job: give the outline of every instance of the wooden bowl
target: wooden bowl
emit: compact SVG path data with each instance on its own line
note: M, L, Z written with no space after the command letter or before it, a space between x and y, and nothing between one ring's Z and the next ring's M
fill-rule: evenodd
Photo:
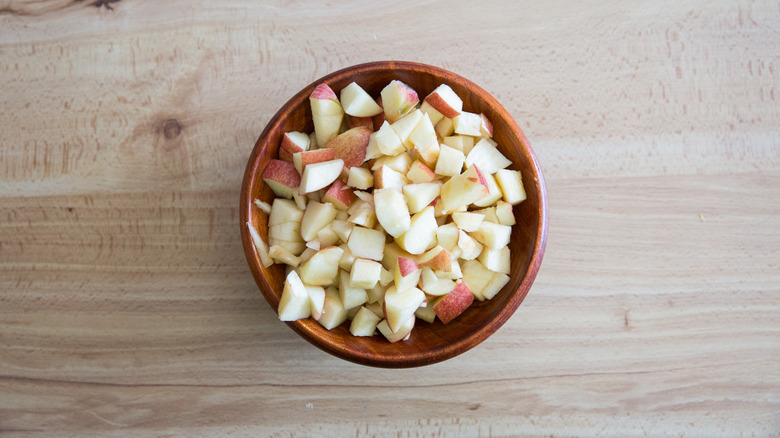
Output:
M451 358L470 349L486 339L506 322L525 298L536 276L545 250L548 218L546 190L541 169L527 139L507 111L489 93L470 81L444 69L417 63L396 61L383 61L352 66L325 76L304 88L294 96L276 113L258 139L249 159L242 184L240 203L240 227L244 250L249 266L258 286L272 308L277 311L285 277L282 264L263 268L245 224L251 221L267 243L267 216L252 204L255 197L271 204L274 195L262 180L262 173L269 160L276 158L282 135L289 131L311 132L313 128L308 97L318 83L327 83L338 95L342 88L354 81L375 97L393 79L401 80L417 91L421 99L442 83L448 84L463 100L464 110L487 115L494 125L494 138L503 154L515 163L510 167L521 171L528 199L513 208L517 223L513 228L510 245L512 268L510 282L490 301L476 302L460 316L445 326L438 319L431 324L418 320L409 340L391 343L379 334L372 337L353 337L349 332L349 321L329 332L311 318L287 323L299 335L322 350L349 361L366 365L391 368L413 367L431 364Z

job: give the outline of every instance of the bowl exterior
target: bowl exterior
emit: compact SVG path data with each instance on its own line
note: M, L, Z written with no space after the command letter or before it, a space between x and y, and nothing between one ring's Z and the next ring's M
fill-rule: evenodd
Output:
M492 300L474 303L467 311L445 326L438 320L431 324L422 322L416 325L409 340L390 344L382 336L366 337L352 337L346 324L329 331L310 318L287 323L299 335L322 350L349 361L372 366L394 368L422 366L446 360L473 348L497 330L510 318L528 293L539 269L545 249L548 223L546 188L540 165L526 137L507 111L488 93L467 79L443 69L419 63L400 61L380 61L348 67L320 78L297 93L276 113L258 139L248 161L242 185L239 214L242 240L248 264L259 288L273 309L277 309L284 281L284 266L277 265L264 269L248 234L246 222L253 223L267 243L267 216L252 205L255 198L271 203L274 195L262 180L262 173L269 161L277 157L279 144L284 133L290 131L310 132L313 128L308 97L318 83L326 83L338 94L341 89L354 81L375 97L390 80L401 80L416 90L422 99L440 84L448 84L463 100L464 110L484 114L493 122L495 140L503 154L514 163L510 168L521 171L528 199L513 208L517 223L513 228L510 246L512 265L509 283Z

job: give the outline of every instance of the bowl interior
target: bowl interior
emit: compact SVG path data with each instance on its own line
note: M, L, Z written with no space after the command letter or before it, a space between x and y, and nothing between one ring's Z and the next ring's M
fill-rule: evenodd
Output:
M348 331L348 323L329 331L310 318L289 323L290 327L312 344L341 358L361 364L384 367L411 367L435 363L455 356L477 345L504 324L526 296L539 268L546 243L547 205L544 180L536 158L526 138L508 113L493 97L473 83L451 72L427 65L397 61L386 61L359 65L335 72L316 81L299 92L275 115L259 138L249 159L242 187L240 211L242 239L250 269L261 291L273 309L277 309L284 282L284 267L278 264L264 269L255 251L245 225L247 221L253 223L267 243L267 216L251 204L255 198L271 203L275 196L262 180L262 173L269 160L276 158L282 134L289 131L311 132L313 128L308 97L317 84L325 82L338 94L342 88L354 81L375 97L393 79L401 80L415 89L422 99L441 83L447 83L464 101L464 110L484 114L493 122L494 138L503 154L514 163L510 168L521 171L528 199L513 208L517 223L513 228L510 246L512 266L509 283L491 301L475 302L467 311L445 326L438 319L431 324L418 320L409 340L390 344L380 334L373 337L353 337Z

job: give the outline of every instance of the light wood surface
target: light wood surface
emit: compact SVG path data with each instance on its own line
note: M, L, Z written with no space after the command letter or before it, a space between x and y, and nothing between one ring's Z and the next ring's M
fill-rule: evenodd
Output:
M780 429L780 8L772 1L428 2L274 2L0 0L0 436L376 436L603 435L778 436ZM314 348L279 321L255 286L241 248L237 213L240 182L250 150L268 120L290 96L317 77L349 65L381 59L405 59L440 66L475 81L505 104L532 143L547 177L551 219L546 254L534 288L509 322L480 346L442 364L407 370L375 369L347 363Z

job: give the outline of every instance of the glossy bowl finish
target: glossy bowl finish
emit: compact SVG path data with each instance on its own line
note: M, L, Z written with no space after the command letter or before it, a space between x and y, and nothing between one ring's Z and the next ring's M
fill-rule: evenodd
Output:
M540 167L527 139L507 111L488 93L472 82L446 70L418 63L398 61L384 61L357 65L329 74L307 86L290 99L271 120L259 138L249 158L242 185L240 203L240 228L245 254L256 283L272 308L276 311L284 284L284 265L263 268L244 223L251 222L267 242L267 216L252 204L255 198L271 203L274 195L262 180L262 172L269 161L276 157L282 135L289 131L311 132L313 128L308 97L318 83L327 83L338 95L342 88L354 81L375 97L393 79L401 80L416 90L422 99L440 84L447 83L464 101L464 110L487 115L494 125L494 138L503 154L514 163L511 168L522 172L527 199L513 208L517 223L513 228L510 246L512 266L509 283L491 301L475 302L467 311L445 326L437 319L432 325L418 320L409 340L390 344L381 334L371 337L353 337L349 332L349 321L329 332L311 318L287 323L299 335L322 350L349 361L366 365L391 368L413 367L431 364L451 358L470 349L486 339L507 321L527 295L539 269L546 243L548 216L545 184Z

